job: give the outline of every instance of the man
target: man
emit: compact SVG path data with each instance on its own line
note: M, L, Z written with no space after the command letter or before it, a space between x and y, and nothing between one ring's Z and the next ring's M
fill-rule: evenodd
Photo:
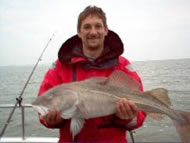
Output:
M98 76L102 76L107 77L115 70L121 70L123 71L134 79L141 83L141 92L143 89L141 81L139 77L135 71L131 70L130 66L130 62L124 58L120 56L123 51L123 46L122 42L117 34L112 31L108 30L105 13L103 12L101 8L88 6L84 11L80 13L78 20L78 25L77 27L78 35L76 35L67 40L61 47L58 54L58 59L55 64L54 68L49 69L45 76L39 92L39 96L46 91L51 88L59 84L64 83L68 83L74 81L78 81L86 79L91 77ZM70 120L62 119L60 115L60 111L56 110L51 111L46 115L40 118L41 123L50 128L59 128L60 132L60 137L59 142L123 142L127 142L126 135L126 129L130 130L141 126L146 116L143 111L138 111L137 107L134 102L122 99L116 104L117 114L108 116L90 119L86 120L84 126L81 131L73 141L72 139L72 135L70 131Z

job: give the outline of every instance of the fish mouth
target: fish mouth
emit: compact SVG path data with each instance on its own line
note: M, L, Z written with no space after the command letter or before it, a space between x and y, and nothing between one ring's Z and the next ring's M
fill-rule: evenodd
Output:
M48 112L48 108L43 106L32 105L33 108L42 116L46 115Z

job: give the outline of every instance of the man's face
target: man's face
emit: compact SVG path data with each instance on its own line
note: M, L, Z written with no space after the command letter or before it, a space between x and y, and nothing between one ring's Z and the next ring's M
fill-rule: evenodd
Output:
M94 50L98 49L103 46L105 37L107 35L108 31L108 30L104 25L102 19L95 15L89 15L82 21L79 33L78 34L81 39L82 39L83 45L84 46L90 50Z

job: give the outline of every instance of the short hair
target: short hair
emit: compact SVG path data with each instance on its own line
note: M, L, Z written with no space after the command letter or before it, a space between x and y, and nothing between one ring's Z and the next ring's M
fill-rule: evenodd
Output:
M105 27L106 28L107 28L106 15L102 9L98 7L94 6L88 6L79 14L78 18L77 31L78 32L80 32L81 24L84 19L90 15L94 15L93 16L95 15L102 19L103 23Z

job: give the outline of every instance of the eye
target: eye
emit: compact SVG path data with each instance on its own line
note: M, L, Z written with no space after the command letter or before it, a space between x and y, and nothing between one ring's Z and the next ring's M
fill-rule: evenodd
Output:
M95 27L97 29L101 29L103 26L100 24L96 24Z
M92 27L88 24L87 24L83 26L83 29L86 30L90 30L91 28Z

